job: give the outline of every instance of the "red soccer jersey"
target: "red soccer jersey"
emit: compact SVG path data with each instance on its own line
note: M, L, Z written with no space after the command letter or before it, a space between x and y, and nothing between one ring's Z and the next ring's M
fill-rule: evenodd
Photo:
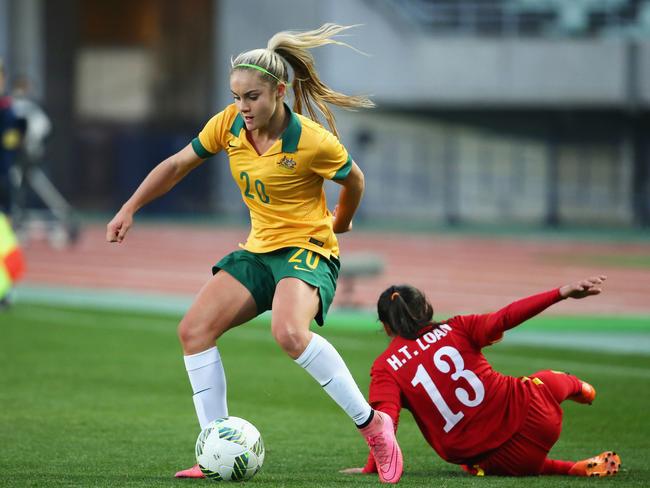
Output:
M377 358L371 369L370 402L373 406L383 402L389 402L410 410L426 440L443 459L456 464L469 464L478 456L502 444L518 431L524 420L530 399L528 385L517 378L503 375L493 370L481 352L482 348L500 340L504 332L540 312L560 299L559 289L550 291L517 301L497 312L483 315L457 316L440 325L425 327L415 341L396 336L384 352Z

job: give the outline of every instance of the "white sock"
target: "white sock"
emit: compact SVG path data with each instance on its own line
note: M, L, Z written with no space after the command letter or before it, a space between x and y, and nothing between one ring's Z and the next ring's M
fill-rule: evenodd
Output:
M372 409L363 396L342 358L333 346L326 339L314 333L311 340L304 352L294 361L305 369L325 390L334 401L348 414L357 425L363 424L370 416Z
M228 416L226 393L226 381L225 374L219 353L216 346L196 354L184 356L184 360L192 388L195 408L200 425L202 429L214 419Z

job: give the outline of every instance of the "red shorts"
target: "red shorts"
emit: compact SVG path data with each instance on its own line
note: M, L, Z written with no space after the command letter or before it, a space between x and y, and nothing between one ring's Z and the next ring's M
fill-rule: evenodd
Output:
M562 424L562 409L550 390L536 378L525 381L531 392L531 399L528 412L523 424L519 431L503 444L491 452L477 464L465 469L473 474L500 475L513 476L536 475L540 474L548 453L560 436Z

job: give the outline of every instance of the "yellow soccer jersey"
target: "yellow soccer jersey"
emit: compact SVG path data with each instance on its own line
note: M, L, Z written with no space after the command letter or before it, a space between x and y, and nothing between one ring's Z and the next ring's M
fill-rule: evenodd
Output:
M211 119L192 142L192 147L199 157L206 158L222 150L226 151L229 157L232 176L239 187L244 201L250 212L251 230L244 248L254 253L262 253L293 246L309 249L328 258L339 255L338 243L332 227L333 219L327 207L323 185L325 179L342 180L350 173L352 161L347 151L335 136L315 122L286 108L290 113L290 122L282 135L266 153L259 155L247 139L243 119L233 103Z

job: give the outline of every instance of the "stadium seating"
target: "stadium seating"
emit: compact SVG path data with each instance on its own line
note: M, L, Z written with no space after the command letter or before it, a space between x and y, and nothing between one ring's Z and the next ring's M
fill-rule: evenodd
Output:
M626 35L632 32L650 33L650 3L646 0L465 0L390 0L393 8L426 31L437 34L455 35L540 36L548 35L567 36L593 35L619 33Z

